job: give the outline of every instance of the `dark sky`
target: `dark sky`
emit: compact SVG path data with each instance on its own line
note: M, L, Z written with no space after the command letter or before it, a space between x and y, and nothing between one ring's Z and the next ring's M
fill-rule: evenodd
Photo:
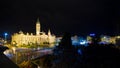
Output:
M62 34L67 31L73 34L82 35L91 33L104 34L114 34L119 31L118 30L120 19L120 6L118 1L116 0L77 0L4 0L0 2L0 26L1 24L0 31L1 36L3 32L7 32L11 34L15 32L19 32L21 30L25 32L34 32L35 34L35 28L36 20L39 16L40 19L42 31L48 32L46 31L50 28L52 33L58 35Z

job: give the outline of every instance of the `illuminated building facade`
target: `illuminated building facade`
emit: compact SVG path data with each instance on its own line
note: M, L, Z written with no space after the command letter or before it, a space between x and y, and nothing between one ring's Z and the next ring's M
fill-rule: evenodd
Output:
M17 46L22 45L23 45L26 44L24 45L33 44L43 45L46 44L53 44L56 40L56 36L51 34L50 30L49 29L48 34L45 34L45 32L42 32L40 31L41 29L39 18L36 23L36 35L33 35L33 33L29 33L25 34L21 31L18 33L14 33L16 34L12 35L12 42L13 44L17 44Z

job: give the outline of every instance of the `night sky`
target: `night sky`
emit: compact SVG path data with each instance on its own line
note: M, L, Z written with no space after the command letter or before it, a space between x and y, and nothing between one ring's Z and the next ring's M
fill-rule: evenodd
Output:
M4 0L0 2L0 35L1 35L5 32L9 32L7 33L12 34L21 30L24 32L28 32L31 33L31 32L35 33L35 26L37 18L39 17L41 24L42 31L47 32L49 28L50 29L52 30L50 31L56 35L60 35L67 31L68 32L72 33L74 35L86 35L90 33L105 34L111 35L116 33L119 32L120 14L120 6L118 1L116 0L94 0Z

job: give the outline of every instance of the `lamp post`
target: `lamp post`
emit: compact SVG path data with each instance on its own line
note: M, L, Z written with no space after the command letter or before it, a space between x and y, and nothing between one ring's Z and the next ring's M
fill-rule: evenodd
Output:
M4 33L5 40L5 44L7 41L7 37L8 33Z

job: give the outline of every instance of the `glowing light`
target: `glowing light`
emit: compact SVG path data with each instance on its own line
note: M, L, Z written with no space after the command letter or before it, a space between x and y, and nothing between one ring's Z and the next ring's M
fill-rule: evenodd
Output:
M117 36L117 38L120 38L120 36Z
M95 36L95 33L91 33L90 36Z
M78 53L81 54L82 54L82 52L79 48Z
M86 45L84 44L88 43L84 40L80 41L81 46L82 45Z
M7 37L8 33L4 33L5 39L5 44L7 41Z
M9 35L7 34L9 33L4 33L5 36Z

